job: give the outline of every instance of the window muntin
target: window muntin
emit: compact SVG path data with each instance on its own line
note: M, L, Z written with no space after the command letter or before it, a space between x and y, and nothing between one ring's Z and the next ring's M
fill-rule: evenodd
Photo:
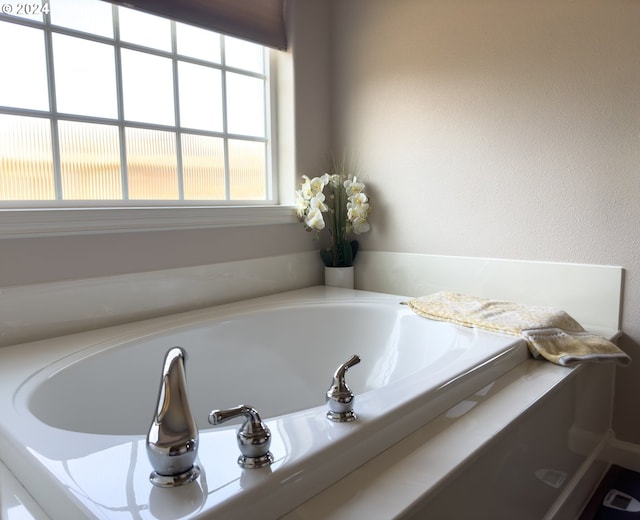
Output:
M273 203L272 184L268 61L264 47L96 0L51 0L50 11L37 20L0 15L0 36L21 50L21 56L0 57L2 70L27 71L24 77L0 91L0 201L56 201L60 204L73 201L171 201L221 203ZM160 28L149 37L126 28L137 25L139 33L144 20ZM20 33L18 42L8 34ZM107 13L111 24L103 23Z

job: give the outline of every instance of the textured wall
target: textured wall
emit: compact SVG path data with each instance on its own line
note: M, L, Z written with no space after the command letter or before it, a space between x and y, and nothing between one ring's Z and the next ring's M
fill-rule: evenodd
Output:
M640 392L640 254L640 3L636 0L523 0L393 0L337 0L333 4L334 111L334 147L344 147L357 156L363 176L370 182L374 207L372 234L364 238L362 247L373 250L618 265L626 268L623 312L624 348L637 360L631 368L618 371L615 426L619 438L640 443L640 412L635 398Z

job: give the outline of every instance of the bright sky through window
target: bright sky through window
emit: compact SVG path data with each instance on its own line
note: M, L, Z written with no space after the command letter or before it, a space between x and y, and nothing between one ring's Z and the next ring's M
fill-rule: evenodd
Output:
M4 75L0 87L0 201L154 200L197 201L264 201L270 199L269 67L265 47L97 0L50 0L45 13L0 15L0 48L12 51L0 53L0 68Z

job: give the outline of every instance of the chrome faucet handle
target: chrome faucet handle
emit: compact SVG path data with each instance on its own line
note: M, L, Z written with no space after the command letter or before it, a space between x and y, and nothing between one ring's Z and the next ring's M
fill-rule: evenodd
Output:
M200 470L194 463L197 455L199 436L196 424L191 412L187 397L185 367L186 353L181 347L175 347L166 352L156 410L146 440L147 454L154 471L150 475L150 479L153 484L160 487L175 487L191 482L198 477Z
M353 410L355 396L346 383L345 376L347 370L361 361L359 355L354 355L339 367L334 374L332 384L326 394L326 399L329 410L326 414L327 418L335 422L350 422L357 418Z
M247 469L254 469L269 466L274 460L273 456L269 450L271 442L271 434L269 429L262 421L258 413L254 408L244 405L239 406L225 410L214 410L210 412L208 419L209 423L213 425L218 425L236 417L243 416L245 421L237 433L237 441L241 453L237 461L240 466Z

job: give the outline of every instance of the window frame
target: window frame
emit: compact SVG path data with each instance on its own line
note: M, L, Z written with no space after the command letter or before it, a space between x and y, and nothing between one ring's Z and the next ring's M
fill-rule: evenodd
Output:
M106 207L84 208L74 208L0 209L0 239L71 235L90 235L94 234L193 229L296 223L293 205L273 205L271 206L209 206L169 207L147 206L110 208Z
M279 201L278 164L278 123L276 118L279 51L267 48L267 57L269 70L265 103L266 120L271 127L267 129L266 166L267 170L266 187L268 199L247 201L231 200L200 201L196 200L76 200L23 201L0 201L0 239L4 238L80 234L114 233L121 232L225 227L289 223L296 222L292 205L284 205ZM44 28L46 37L50 39L53 33L50 22L39 23L21 19L17 22L27 26ZM3 113L13 113L17 115L35 115L34 111L14 109ZM71 29L60 29L56 26L55 32L72 35L85 34ZM74 119L66 114L61 118L59 114L48 111L45 118ZM92 41L99 41L100 37L94 38L88 37ZM119 118L118 125L124 124ZM3 20L15 18L2 17ZM113 45L122 45L114 41Z

